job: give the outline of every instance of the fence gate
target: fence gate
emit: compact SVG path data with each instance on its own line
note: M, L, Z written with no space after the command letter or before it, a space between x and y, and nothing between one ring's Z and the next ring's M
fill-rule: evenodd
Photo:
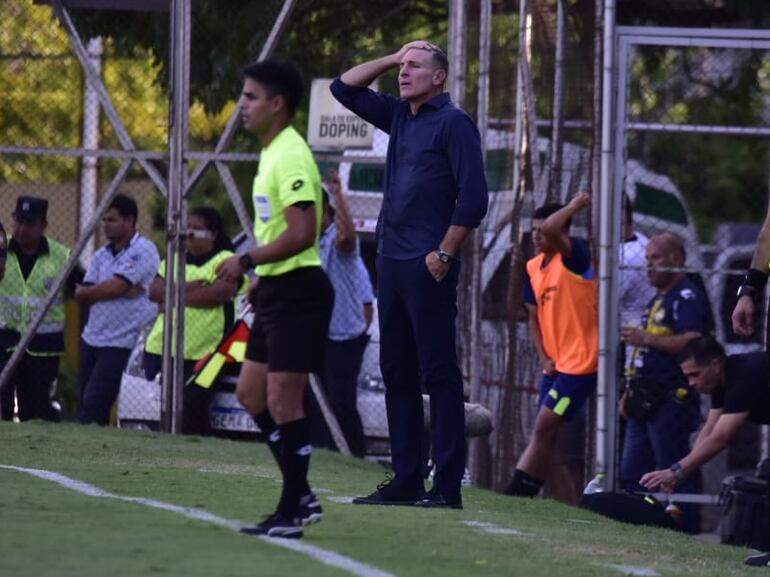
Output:
M609 255L620 255L619 265L610 269L617 278L607 284L608 297L601 306L607 329L617 343L621 325L639 325L641 319L622 309L622 275L640 274L644 286L644 257L635 260L623 253L628 235L623 233L624 207L633 211L633 232L649 237L670 231L682 239L687 256L683 271L701 288L708 301L709 318L703 320L730 354L763 348L764 326L757 326L753 340L739 340L732 331L730 318L741 274L748 268L757 234L767 208L770 122L770 32L759 30L733 30L618 27L616 37L616 76L611 223L601 223L613 231ZM752 466L761 451L761 433L754 428L717 462L704 469L704 493L716 493L727 469ZM604 376L611 390L619 380L626 354L623 346L618 346L616 362L608 362L606 367L619 367L616 373ZM617 467L620 452L609 439L605 456L607 465L614 463L621 483L623 474ZM612 391L607 391L610 412L615 405ZM701 415L710 406L705 398ZM698 424L678 423L683 427L694 427Z

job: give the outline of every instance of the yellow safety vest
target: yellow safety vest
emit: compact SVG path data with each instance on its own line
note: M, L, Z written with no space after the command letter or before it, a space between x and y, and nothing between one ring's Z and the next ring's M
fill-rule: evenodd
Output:
M184 328L184 360L198 360L215 349L227 328L225 324L225 307L229 307L234 310L234 304L230 302L218 307L203 308L185 307ZM212 284L217 280L216 268L223 261L234 254L229 251L223 250L201 265L186 263L185 272L185 278L186 282L201 281ZM146 340L145 351L149 353L158 355L162 355L164 314L160 312ZM166 263L164 259L161 263L158 273L159 277L166 277ZM244 291L247 285L243 284L240 290Z
M15 251L9 251L7 255L5 276L0 284L0 330L13 331L23 335L46 299L54 281L64 267L70 255L69 249L54 240L47 238L48 252L39 255L27 279L25 280ZM65 314L63 292L60 291L37 331L36 336L63 334ZM60 355L64 350L40 350L33 339L27 350L28 354L39 356L51 356ZM6 349L10 351L16 349L15 345Z

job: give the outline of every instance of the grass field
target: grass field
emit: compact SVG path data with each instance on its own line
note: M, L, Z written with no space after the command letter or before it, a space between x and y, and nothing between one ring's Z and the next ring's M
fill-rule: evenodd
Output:
M367 575L371 577L557 576L678 575L756 575L758 571L741 565L747 549L707 544L667 530L634 527L610 521L585 511L546 500L519 500L472 488L464 492L464 511L353 506L343 498L370 492L383 477L383 468L320 450L313 454L310 479L322 500L326 515L321 523L307 529L299 551L269 541L240 535L225 523L191 519L175 511L160 510L139 502L91 496L18 470L0 468L0 576L103 577L169 575L191 577ZM263 444L67 425L0 423L0 465L51 471L95 486L113 496L151 499L182 507L204 510L226 520L250 524L273 510L280 488L278 471ZM317 557L331 551L351 561L353 570L326 565Z

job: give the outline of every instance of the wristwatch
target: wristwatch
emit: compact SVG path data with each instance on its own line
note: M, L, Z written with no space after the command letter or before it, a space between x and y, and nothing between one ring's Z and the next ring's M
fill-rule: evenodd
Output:
M450 263L453 259L454 257L448 253L440 249L436 251L436 254L438 258L441 262L445 264Z
M684 473L682 468L679 462L674 462L669 468L672 472L678 481L684 478Z
M248 252L240 256L239 261L242 268L247 271L253 268L254 264L253 260Z
M737 293L737 297L740 298L744 296L749 296L753 301L756 296L758 292L756 288L750 285L746 284L742 284L738 289Z

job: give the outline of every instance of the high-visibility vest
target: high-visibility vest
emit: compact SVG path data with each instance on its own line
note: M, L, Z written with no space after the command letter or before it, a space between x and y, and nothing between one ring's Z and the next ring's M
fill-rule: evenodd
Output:
M229 327L225 324L229 315L231 323L234 318L234 305L232 301L219 306L206 308L185 307L184 318L184 360L199 360L215 348L225 332ZM220 263L234 254L230 251L222 250L206 262L200 265L186 263L185 270L185 282L201 281L211 284L217 280L216 270ZM162 355L163 338L164 314L160 312L146 340L145 351L149 353L158 355ZM158 274L161 278L166 278L166 264L165 260L161 262ZM240 290L244 291L247 286L244 282ZM230 315L226 314L225 308L230 308Z
M31 322L45 301L55 280L63 269L70 255L70 250L54 240L47 238L48 252L39 255L27 279L24 279L16 252L10 250L7 255L5 275L0 285L0 330L25 334ZM36 341L42 344L45 336L61 335L64 330L65 314L63 292L59 291L55 298L51 307L37 330L36 337L30 344L27 350L29 354L41 356L58 355L64 352L60 344L53 348L62 350L46 350L51 347L36 346ZM14 345L6 349L10 351L16 349Z

